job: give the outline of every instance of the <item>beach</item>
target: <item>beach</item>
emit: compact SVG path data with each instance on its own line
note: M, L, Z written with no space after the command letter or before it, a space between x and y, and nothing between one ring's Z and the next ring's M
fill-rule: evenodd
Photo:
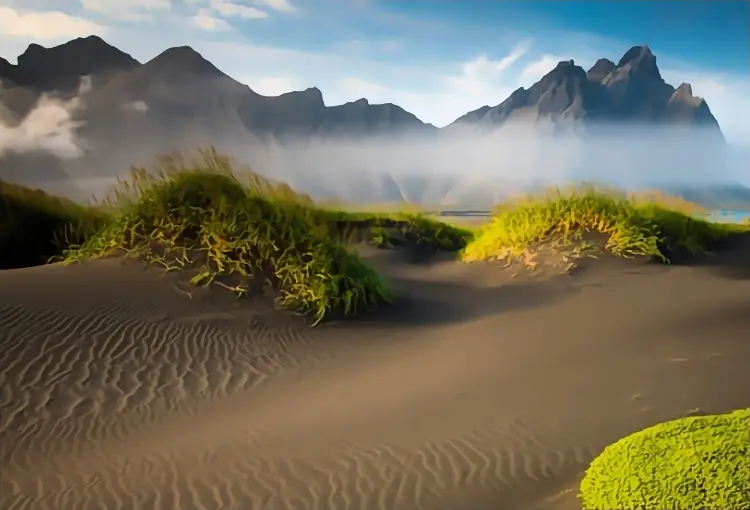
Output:
M188 287L179 277L132 261L100 260L65 266L58 264L0 272L0 509L318 510L373 509L406 510L578 510L577 485L588 463L610 442L651 424L692 414L720 413L750 405L750 244L745 243L696 265L663 265L606 258L588 261L571 274L517 273L490 263L465 264L446 259L416 262L395 250L363 249L364 258L394 283L400 297L395 305L354 320L331 322L312 328L299 317L275 310L262 300L236 299L226 291Z

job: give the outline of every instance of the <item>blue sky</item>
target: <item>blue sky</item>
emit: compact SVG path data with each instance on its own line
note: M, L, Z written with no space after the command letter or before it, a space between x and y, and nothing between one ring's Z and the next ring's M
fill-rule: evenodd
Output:
M530 86L558 62L572 58L586 68L601 56L616 60L632 45L646 43L652 47L664 76L669 83L691 82L695 93L706 98L730 141L750 141L750 39L748 34L749 0L698 1L523 1L459 0L455 1L355 0L0 0L0 55L13 61L31 41L50 46L72 38L95 33L144 62L170 46L189 44L231 76L263 94L272 95L313 86L320 87L329 106L366 97L373 103L390 102L398 104L426 121L441 126L484 104L498 105L518 86Z

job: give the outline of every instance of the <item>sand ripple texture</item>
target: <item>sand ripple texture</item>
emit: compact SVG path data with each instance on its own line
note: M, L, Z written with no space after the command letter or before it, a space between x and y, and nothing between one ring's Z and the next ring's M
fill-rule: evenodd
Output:
M695 321L685 328L683 310L668 305L639 322L603 302L637 292L696 284L671 275L586 286L558 303L475 318L457 324L331 327L312 330L269 311L198 295L188 299L170 280L130 268L102 264L72 268L51 267L0 273L0 509L214 510L223 509L294 510L474 510L540 508L556 494L572 486L586 464L604 444L625 433L698 407L719 411L750 404L750 378L742 368L750 357L750 343L737 341L737 326L747 327L750 285L715 281L687 304ZM610 320L594 327L580 323L593 309ZM702 337L711 330L711 343Z

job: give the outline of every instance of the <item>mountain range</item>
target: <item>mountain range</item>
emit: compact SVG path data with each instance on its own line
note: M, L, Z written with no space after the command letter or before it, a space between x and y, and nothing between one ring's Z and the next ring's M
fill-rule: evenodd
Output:
M700 129L701 136L723 145L724 137L705 100L694 96L688 83L674 87L664 82L649 46L637 46L629 49L617 63L601 58L587 71L572 61L561 62L529 89L519 88L502 103L468 112L447 127L439 129L394 104L371 104L366 98L336 106L326 106L321 90L313 88L272 97L260 95L222 72L187 45L168 49L144 64L98 37L90 35L49 49L32 43L13 65L0 57L0 123L11 128L20 126L44 97L67 102L72 118L66 121L84 151L75 158L60 158L47 151L0 149L0 178L26 182L57 181L118 175L131 164L143 162L160 153L215 145L221 150L254 155L246 162L254 167L275 167L270 162L290 140L355 138L362 137L431 139L457 133L484 133L519 123L554 133L593 133L612 124L666 125ZM443 199L445 195L467 193L455 190L466 184L448 176L432 182L395 183L386 170L375 185L346 190L349 199L380 201L403 199ZM314 186L315 178L307 174L297 181ZM425 197L422 189L430 188L435 196ZM294 175L271 176L294 181Z

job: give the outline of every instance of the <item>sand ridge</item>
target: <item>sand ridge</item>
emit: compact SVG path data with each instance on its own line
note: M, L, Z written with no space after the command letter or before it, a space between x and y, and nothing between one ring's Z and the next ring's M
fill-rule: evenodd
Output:
M700 409L717 412L750 405L750 377L743 368L750 356L750 281L695 267L656 268L629 264L595 266L572 278L510 278L495 265L440 262L420 266L384 253L369 253L370 261L392 278L405 297L401 305L366 319L309 329L299 319L272 311L260 303L236 301L209 290L196 290L188 297L179 281L132 264L104 261L67 267L53 266L0 272L0 508L161 509L419 509L576 508L573 486L588 462L608 442L639 428Z

